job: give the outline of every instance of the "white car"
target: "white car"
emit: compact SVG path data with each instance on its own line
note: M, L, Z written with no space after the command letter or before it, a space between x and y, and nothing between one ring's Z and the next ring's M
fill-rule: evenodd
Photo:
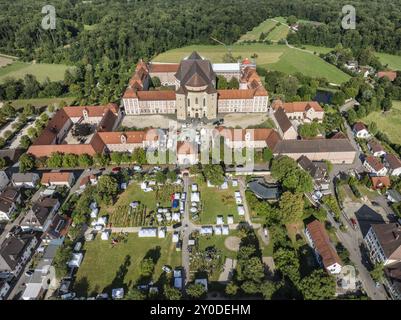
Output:
M183 192L181 195L181 200L184 200L185 202L186 198L186 192Z
M172 269L168 266L164 265L162 268L163 271L167 273L171 273L172 271Z
M76 296L77 295L73 292L69 293L67 293L63 295L61 295L61 299L64 300L71 300L75 298Z
M139 172L143 170L142 169L140 166L134 166L133 169L135 172Z

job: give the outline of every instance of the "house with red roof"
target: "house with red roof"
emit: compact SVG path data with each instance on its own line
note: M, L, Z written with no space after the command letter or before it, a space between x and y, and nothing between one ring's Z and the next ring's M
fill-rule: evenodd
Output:
M324 117L324 110L317 101L312 101L287 102L285 103L280 100L275 100L272 104L273 111L277 111L280 108L282 108L290 120L295 120L308 123L314 121L312 120L317 120L318 122L322 122Z
M374 175L379 176L384 176L387 174L387 170L386 168L378 158L370 155L366 157L363 163L364 167L371 173Z

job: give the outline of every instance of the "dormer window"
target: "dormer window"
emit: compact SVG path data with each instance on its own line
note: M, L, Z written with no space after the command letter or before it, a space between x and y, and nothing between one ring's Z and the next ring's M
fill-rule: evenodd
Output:
M83 111L83 115L84 119L86 119L87 120L89 116L88 113L87 109L84 109Z
M123 134L122 134L120 138L122 144L126 144L127 140L126 136Z
M251 133L249 132L248 131L245 135L245 139L246 141L250 141L251 139Z

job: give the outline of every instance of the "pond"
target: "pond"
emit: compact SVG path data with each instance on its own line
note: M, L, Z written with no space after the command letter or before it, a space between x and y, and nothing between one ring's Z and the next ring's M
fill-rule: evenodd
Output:
M330 104L333 97L333 93L329 91L319 90L317 90L316 96L312 99L322 104Z

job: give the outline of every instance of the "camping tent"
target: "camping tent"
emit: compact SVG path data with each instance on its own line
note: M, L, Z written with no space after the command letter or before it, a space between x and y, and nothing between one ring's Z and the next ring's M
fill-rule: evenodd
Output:
M197 184L192 184L191 188L192 192L194 192L198 191L198 189Z
M200 230L200 234L204 235L213 234L213 228L210 226L202 226Z
M174 232L173 234L172 241L174 243L178 242L179 240L179 233L178 232Z
M158 234L158 238L165 238L166 234L166 229L165 227L161 227L159 230Z
M232 215L228 215L227 218L227 223L229 224L233 224L234 223L234 219Z
M101 239L104 240L109 240L109 238L110 234L108 230L106 230L102 232L101 235Z
M217 216L216 220L216 224L219 225L223 224L224 223L223 218L224 217L220 215L218 216Z
M224 190L228 189L228 184L226 180L220 187L220 188Z
M242 216L245 215L245 210L243 206L241 205L240 205L237 207L238 215Z
M237 187L238 185L238 180L234 179L232 181L232 185L233 187Z
M215 225L214 230L215 235L221 235L222 233L222 228L220 226L216 226Z
M192 192L191 195L191 202L200 202L200 196L199 192Z
M181 219L180 214L176 212L174 214L173 212L172 219L174 221L178 221L178 223Z
M222 225L222 234L224 235L228 235L229 233L229 229L228 225L224 225L223 227Z

